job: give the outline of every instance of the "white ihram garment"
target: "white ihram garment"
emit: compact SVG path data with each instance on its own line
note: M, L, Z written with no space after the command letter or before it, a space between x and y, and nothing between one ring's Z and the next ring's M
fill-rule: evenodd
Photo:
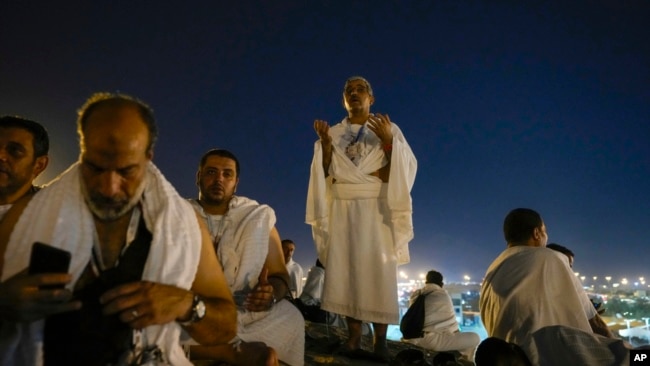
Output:
M548 326L560 325L574 328L593 334L589 320L597 314L581 284L570 268L565 255L550 249L542 247L516 246L505 250L493 262L487 271L480 293L480 308L481 318L489 336L493 336L521 346L535 331Z
M379 178L369 175L388 163L380 139L365 126L362 133L358 133L360 126L350 124L346 119L329 129L333 144L332 160L327 180L322 167L322 149L320 141L315 142L307 200L306 222L312 226L312 232L319 258L326 269L321 309L366 321L387 324L396 324L399 320L399 310L397 302L397 265L409 262L408 242L413 238L412 211L410 192L415 178L418 163L398 126L392 123L393 138L389 182L384 184ZM345 154L346 147L354 138L359 135L360 155L354 162Z
M301 266L291 258L290 261L286 264L286 268L289 275L290 281L289 286L292 293L293 298L299 298L303 290L302 280L303 276L303 270Z
M304 362L304 320L299 310L289 302L282 300L276 303L269 311L251 312L244 309L243 303L250 291L255 288L267 257L270 233L276 222L275 214L272 208L245 197L233 196L226 215L207 215L197 201L191 200L192 204L199 214L205 218L212 236L219 236L217 254L222 265L226 279L238 307L238 327L237 336L233 341L241 340L245 342L262 342L275 349L280 360L292 366L302 366Z
M480 341L478 334L471 332L460 332L451 298L443 288L436 284L430 283L423 288L414 292L410 298L410 305L412 305L420 294L426 294L425 301L424 337L402 340L423 348L439 352L448 351L459 351L466 356L468 360L473 360L474 352Z
M3 281L26 268L28 264L33 242L38 241L72 252L70 271L74 280L67 286L71 291L89 262L96 233L93 217L83 198L79 163L75 163L32 198L13 229L4 258ZM201 250L201 239L199 226L194 211L189 203L182 198L151 162L147 168L147 182L141 202L145 222L153 237L149 253L142 276L143 280L171 285L185 289L190 289L195 276ZM31 323L19 324L3 324L0 339L0 365L38 365L42 363L43 320ZM181 328L178 323L173 322L163 325L153 325L144 329L144 339L149 345L156 344L161 349L167 362L174 365L192 365L183 352L179 340Z

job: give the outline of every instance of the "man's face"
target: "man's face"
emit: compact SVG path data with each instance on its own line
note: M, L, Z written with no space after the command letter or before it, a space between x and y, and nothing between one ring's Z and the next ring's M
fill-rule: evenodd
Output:
M112 221L124 216L137 204L144 190L147 165L152 158L152 154L147 149L150 133L135 107L129 106L101 106L89 114L84 132L84 139L85 147L82 152L81 159L81 169L84 186L84 195L90 209L97 218L104 221Z
M236 173L236 165L235 161L229 158L220 156L208 156L205 163L201 168L197 174L197 184L199 188L200 200L209 205L217 206L230 201L236 189L239 179Z
M293 243L284 243L286 244L282 244L282 247L285 260L285 263L288 263L292 258L292 256L295 250L295 244Z
M34 158L33 137L31 133L24 129L16 127L0 127L0 197L4 199L11 196L26 186L31 186L32 182L45 168L47 164L47 156Z
M372 104L374 103L374 97L370 95L367 87L364 81L360 80L353 80L348 82L343 93L343 102L346 109L349 113L364 111L368 113Z

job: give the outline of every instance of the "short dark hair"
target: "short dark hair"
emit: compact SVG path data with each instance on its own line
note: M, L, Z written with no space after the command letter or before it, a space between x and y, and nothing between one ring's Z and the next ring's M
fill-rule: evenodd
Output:
M235 162L236 170L236 174L238 178L240 175L240 165L238 160L236 156L231 152L227 150L223 149L210 149L201 157L199 165L199 170L201 170L206 163L209 156L218 156L230 159Z
M548 248L559 252L562 253L567 256L575 257L574 253L569 249L559 244L555 243L551 243L546 246Z
M374 93L371 85L368 80L361 76L350 76L346 81L344 85L344 95L346 89L348 85L351 81L359 80L363 82L366 86L368 93L370 96L374 96Z
M281 242L282 245L288 244L292 244L296 245L295 244L291 239L283 239Z
M116 94L105 92L100 92L92 95L78 111L77 130L80 138L80 142L83 150L85 145L84 140L84 130L87 124L88 117L92 114L93 111L102 106L122 107L127 106L134 107L139 112L140 116L147 127L149 134L149 139L147 147L147 153L152 152L158 136L158 130L152 109L145 103L140 100L125 94Z
M426 277L426 281L425 283L429 284L431 283L436 284L440 286L443 286L443 276L440 272L433 270L432 270L427 273Z
M539 228L543 225L543 221L539 213L531 209L525 208L518 208L509 212L504 221L503 228L505 239L507 243L518 243L523 242L529 239L533 236L534 229Z
M39 122L16 116L2 116L0 119L0 127L5 128L20 128L29 132L33 138L33 142L34 158L48 155L49 151L49 136L47 130Z

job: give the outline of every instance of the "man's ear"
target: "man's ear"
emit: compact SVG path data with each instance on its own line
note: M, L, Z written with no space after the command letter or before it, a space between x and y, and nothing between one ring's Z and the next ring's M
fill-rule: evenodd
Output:
M538 242L542 240L543 235L541 227L536 227L538 228L534 228L532 237L534 240Z
M197 187L200 187L200 181L201 171L199 168L196 173L196 178L195 183Z
M238 178L237 176L236 181L234 188L233 193L236 193L239 182L239 176Z
M47 167L49 163L49 156L45 155L43 156L37 157L35 160L34 167L32 175L32 180L37 178Z
M374 96L370 96L369 99L369 105L373 105L375 101L375 100Z

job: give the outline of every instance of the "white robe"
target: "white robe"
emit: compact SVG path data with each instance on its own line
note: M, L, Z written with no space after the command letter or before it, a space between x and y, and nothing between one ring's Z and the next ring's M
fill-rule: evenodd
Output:
M286 268L290 278L290 284L289 282L290 289L292 293L293 298L299 298L303 290L302 280L303 276L303 270L301 266L291 258L290 261L286 264Z
M35 195L27 206L13 229L4 258L3 281L28 267L32 243L38 241L70 251L72 255L70 270L74 280L67 286L71 290L89 263L95 235L94 221L81 193L80 165L76 163ZM167 284L186 289L190 288L195 276L201 250L201 233L194 211L189 203L182 198L151 162L147 168L147 184L141 200L144 220L153 237L148 257L143 272L143 280ZM0 336L0 365L37 365L42 363L43 320L25 324L3 324ZM181 328L178 323L172 322L164 325L153 325L144 329L145 342L158 345L169 363L175 365L191 365L179 343Z
M425 315L423 327L424 337L409 339L402 339L402 341L427 349L439 352L450 351L458 351L465 355L468 360L473 360L475 350L481 340L478 334L471 332L460 332L456 316L451 297L443 288L436 284L431 283L425 285L424 288L415 291L411 294L409 303L411 307L419 295L426 294L425 301Z
M574 328L593 334L589 320L597 314L581 284L570 268L564 255L551 249L540 247L516 246L507 249L493 261L486 273L480 295L480 308L481 318L489 336L493 336L521 346L535 331L548 326L560 325Z
M292 366L300 366L304 364L304 320L297 308L287 301L279 301L269 311L257 312L246 311L243 307L243 303L248 293L256 286L267 256L270 233L275 224L276 218L272 208L245 197L233 196L229 204L229 209L223 220L225 220L217 250L217 254L222 265L225 276L238 308L238 326L237 337L234 341L241 340L247 342L260 341L275 349L280 360ZM194 207L206 221L213 237L217 235L219 227L211 223L209 217L195 199L191 201Z
M312 226L312 232L319 258L326 269L321 309L366 321L387 324L397 324L399 320L399 310L397 302L397 265L409 262L408 242L413 238L411 191L417 168L417 162L398 125L392 124L393 137L389 183L382 183L380 179L370 175L388 163L380 139L365 126L359 141L362 153L360 159L354 163L345 153L345 148L351 140L351 131L354 127L345 119L340 123L330 128L333 144L332 160L327 180L322 167L323 154L320 141L315 142L307 199L306 222Z

